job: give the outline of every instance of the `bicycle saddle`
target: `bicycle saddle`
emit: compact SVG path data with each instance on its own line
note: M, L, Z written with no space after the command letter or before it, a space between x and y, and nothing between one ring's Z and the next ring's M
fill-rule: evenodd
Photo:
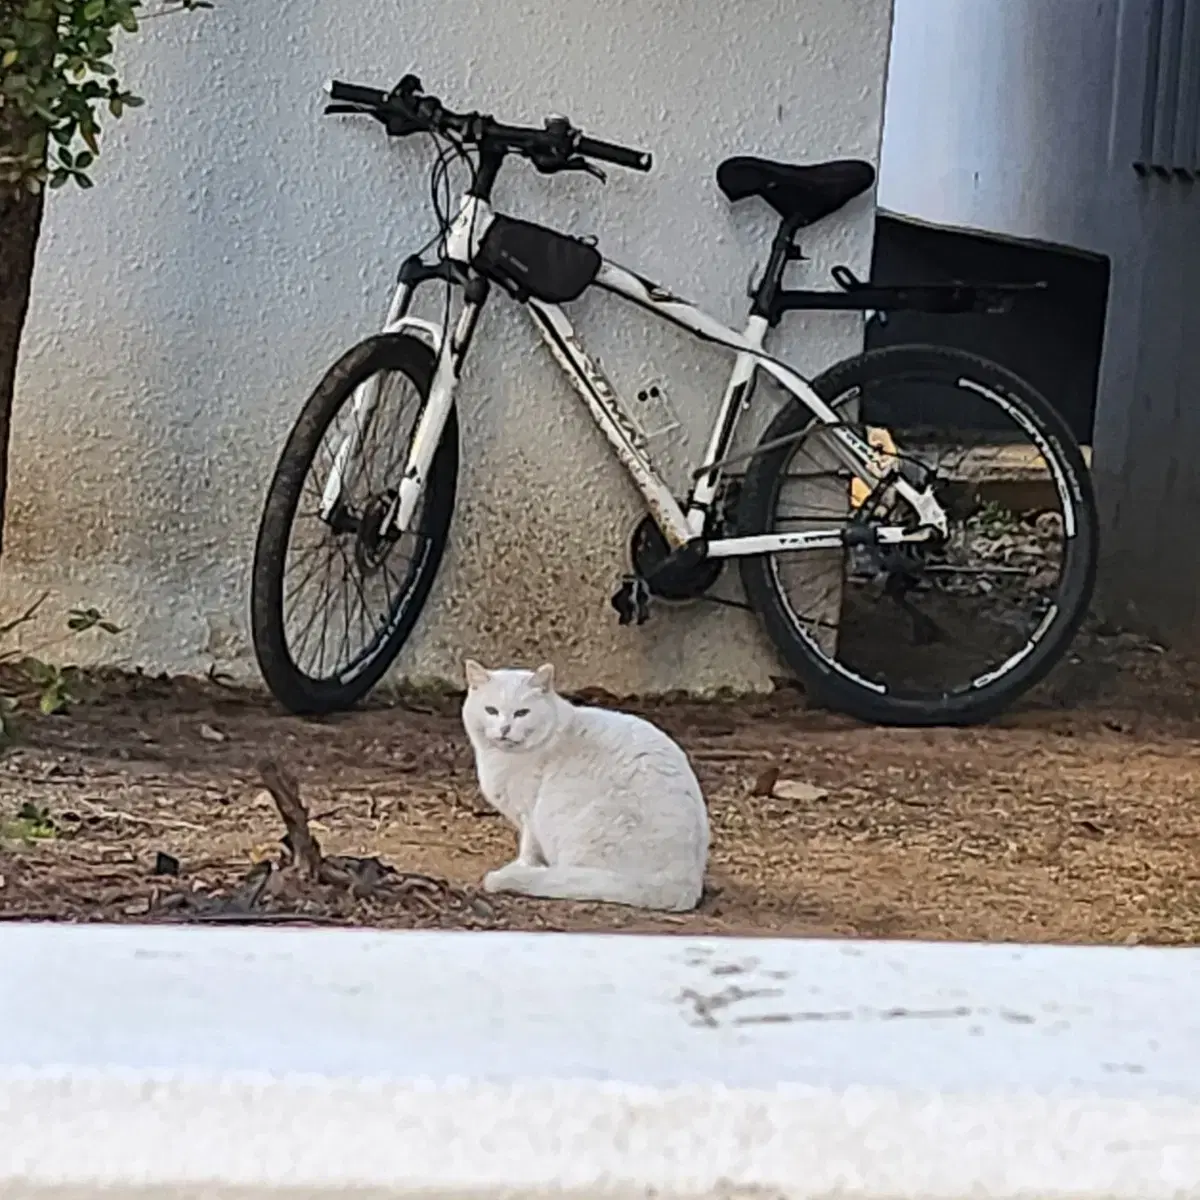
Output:
M811 224L836 211L872 186L877 176L874 167L865 161L850 159L800 166L778 163L755 157L740 156L727 159L719 165L716 175L719 188L732 203L757 195L769 203L783 219L799 221L802 225Z

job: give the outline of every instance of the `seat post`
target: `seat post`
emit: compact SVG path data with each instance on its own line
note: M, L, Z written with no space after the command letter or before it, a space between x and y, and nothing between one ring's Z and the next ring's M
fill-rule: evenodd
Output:
M776 320L775 305L787 264L794 256L794 242L796 235L805 222L801 216L793 215L781 220L771 245L771 249L765 269L753 297L751 315L762 317L774 324Z

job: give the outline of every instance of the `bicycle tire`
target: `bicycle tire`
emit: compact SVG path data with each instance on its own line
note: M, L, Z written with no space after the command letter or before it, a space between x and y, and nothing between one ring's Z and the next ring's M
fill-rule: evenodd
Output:
M434 352L425 343L407 334L374 335L351 348L329 369L304 406L281 453L265 500L255 547L251 589L252 640L260 671L271 693L287 710L299 715L320 715L349 710L362 701L383 678L413 631L426 602L444 555L456 498L459 452L457 413L452 407L432 465L425 499L430 550L414 572L408 587L396 597L389 619L390 632L383 638L367 663L347 679L317 679L300 670L289 651L285 629L284 580L290 535L305 480L328 428L359 385L379 372L403 373L416 388L422 405L427 402L435 366Z
M1062 475L1075 517L1075 534L1070 537L1054 618L1025 658L990 682L932 700L918 700L875 691L829 661L798 632L771 565L772 555L747 556L741 560L741 574L748 600L787 666L795 672L809 697L818 704L871 724L908 726L971 725L991 719L1043 679L1067 651L1088 610L1094 589L1097 563L1098 519L1091 478L1083 455L1064 420L1034 387L999 365L976 355L939 346L903 345L869 351L839 363L811 382L815 391L830 405L850 391L913 371L954 372L1002 396L1034 427L1043 439ZM794 447L786 446L758 454L747 469L737 510L738 533L743 536L770 531L783 475ZM790 402L778 413L761 438L762 443L798 433L818 423L800 402Z

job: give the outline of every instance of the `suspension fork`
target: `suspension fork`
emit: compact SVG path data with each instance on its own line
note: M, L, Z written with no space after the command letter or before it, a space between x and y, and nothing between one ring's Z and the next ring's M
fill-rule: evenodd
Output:
M456 386L482 310L490 292L490 282L476 275L465 284L463 305L451 336L443 339L439 347L436 365L428 396L416 425L403 474L396 495L381 525L381 536L398 537L409 529L418 503L423 492L455 398Z
M376 373L359 385L355 390L351 404L351 427L343 436L337 450L322 494L319 510L319 518L328 522L347 488L352 489L356 482L354 466L358 461L361 444L369 429L378 405L381 383L380 373ZM391 330L405 319L415 286L402 275L400 282L394 292L384 324L385 332Z

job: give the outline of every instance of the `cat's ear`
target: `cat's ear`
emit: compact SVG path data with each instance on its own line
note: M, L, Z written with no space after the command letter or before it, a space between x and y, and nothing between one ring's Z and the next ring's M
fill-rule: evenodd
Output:
M547 663L539 667L533 674L532 683L541 690L548 692L553 691L554 685L554 668L552 664Z
M481 687L487 682L490 676L490 672L478 662L472 659L465 659L464 664L464 673L466 682L469 689Z

